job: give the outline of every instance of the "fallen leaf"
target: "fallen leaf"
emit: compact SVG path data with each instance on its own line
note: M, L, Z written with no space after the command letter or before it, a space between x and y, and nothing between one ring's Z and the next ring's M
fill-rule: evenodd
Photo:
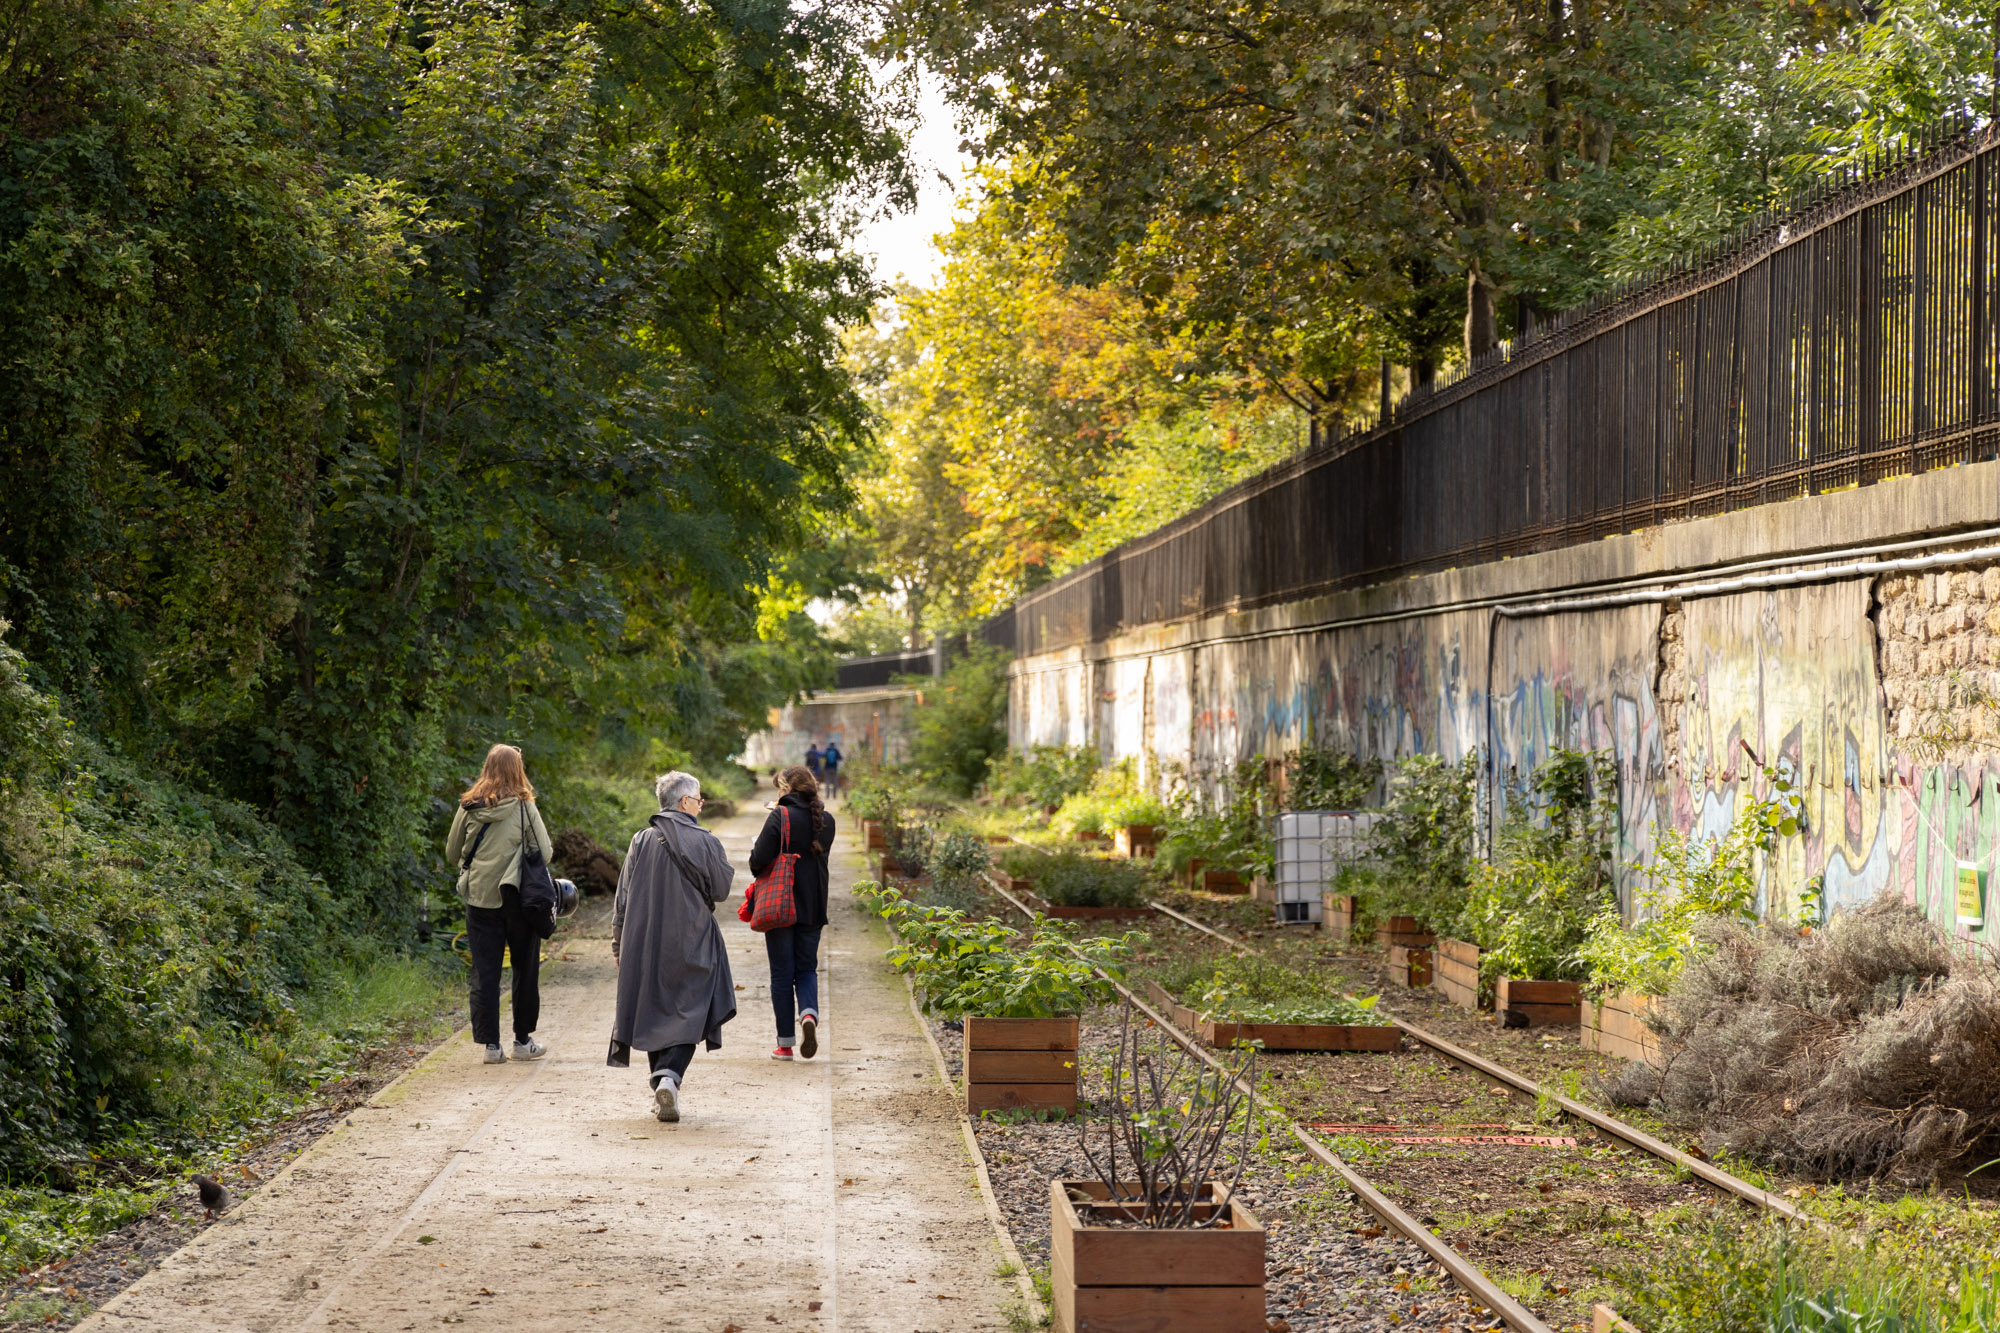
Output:
M436 1237L429 1235L424 1235L417 1238L417 1243L426 1245L435 1243Z
M822 1307L823 1302L815 1300L808 1303L809 1312L818 1312Z
M600 1228L590 1229L582 1234L602 1234L609 1228L603 1227L598 1227Z
M758 1160L761 1155L760 1153L744 1159L746 1163Z
M1358 1234L1365 1238L1376 1238L1385 1234L1384 1230L1380 1228L1369 1227L1358 1229Z
M1390 1091L1390 1086L1368 1086L1363 1089L1372 1094L1380 1095Z
M491 1296L495 1294L490 1289L482 1287L479 1294L486 1296Z
M1267 1320L1266 1326L1268 1333L1291 1333L1291 1326L1287 1320L1278 1316L1273 1316Z

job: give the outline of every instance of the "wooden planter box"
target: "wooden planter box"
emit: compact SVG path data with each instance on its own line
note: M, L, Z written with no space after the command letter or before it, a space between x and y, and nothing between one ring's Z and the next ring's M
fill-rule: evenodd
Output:
M1145 920L1157 914L1151 906L1129 907L1078 907L1051 904L1028 889L1020 887L1024 881L1014 881L1016 888L1031 908L1051 918L1058 919L1126 921Z
M1094 843L1107 841L1107 837L1103 832L1076 831L1072 835L1074 841L1088 843Z
M1429 949L1435 944L1436 938L1433 932L1421 929L1415 917L1396 916L1388 918L1376 927L1375 938L1378 947L1386 949L1396 946L1414 949Z
M1152 825L1133 825L1116 829L1114 847L1117 854L1127 857L1155 855L1159 838L1159 828Z
M1277 900L1276 883L1260 874L1253 877L1250 884L1250 894L1255 900L1275 905Z
M1207 1185L1215 1209L1227 1209L1228 1224L1201 1230L1161 1230L1105 1225L1131 1213L1111 1200L1102 1182L1051 1180L1051 1275L1055 1327L1063 1333L1265 1333L1265 1231L1256 1218L1218 1184Z
M968 1111L973 1114L990 1109L1021 1109L1075 1111L1078 1091L1078 1018L1049 1019L967 1017L964 1027L964 1072Z
M1479 976L1481 948L1467 942L1445 938L1437 941L1434 960L1434 982L1440 994L1450 1003L1469 1010L1478 1010L1480 989Z
M879 859L879 876L885 878L891 876L916 879L923 876L911 874L908 868L895 856L885 853Z
M1400 1049L1402 1032L1395 1026L1315 1024L1238 1023L1203 1020L1197 1012L1183 1005L1156 983L1148 981L1148 993L1156 1004L1166 1011L1173 1022L1213 1046L1226 1049L1239 1040L1262 1041L1266 1051L1383 1052Z
M1420 988L1430 985L1432 980L1432 957L1430 949L1391 945L1388 950L1388 963L1392 984L1408 988Z
M984 840L988 845L999 846L1011 844L1013 840L1010 835L986 835Z
M1001 887L1017 893L1030 893L1035 882L1032 878L1014 877L998 867L992 867L991 874Z
M863 819L862 826L864 837L864 851L886 850L889 846L887 834L881 820Z
M1344 944L1350 938L1356 913L1356 898L1351 895L1337 895L1323 893L1321 927L1331 941Z
M1659 1067L1664 1059L1660 1039L1645 1023L1644 1015L1658 1004L1658 998L1644 994L1620 992L1602 997L1600 1001L1586 1002L1581 1006L1580 1039L1584 1048L1616 1057Z
M1226 895L1243 895L1249 892L1250 887L1236 872L1203 870L1201 874L1201 888L1207 892Z
M1532 980L1501 977L1496 984L1495 1013L1501 1015L1516 1012L1526 1015L1530 1027L1559 1026L1579 1026L1581 1019L1581 995L1579 982Z

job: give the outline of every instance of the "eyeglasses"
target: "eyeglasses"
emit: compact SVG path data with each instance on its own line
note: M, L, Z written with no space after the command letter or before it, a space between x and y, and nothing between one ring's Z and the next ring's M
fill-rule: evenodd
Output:
M698 794L683 797L682 801L692 800L700 804L705 804L705 797Z

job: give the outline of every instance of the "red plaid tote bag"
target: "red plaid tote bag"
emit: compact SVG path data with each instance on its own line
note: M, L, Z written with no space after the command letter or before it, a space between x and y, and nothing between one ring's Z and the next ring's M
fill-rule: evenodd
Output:
M749 912L747 919L753 931L762 932L791 927L797 920L794 878L798 855L789 851L790 811L780 806L781 850L764 875L752 882L744 908Z

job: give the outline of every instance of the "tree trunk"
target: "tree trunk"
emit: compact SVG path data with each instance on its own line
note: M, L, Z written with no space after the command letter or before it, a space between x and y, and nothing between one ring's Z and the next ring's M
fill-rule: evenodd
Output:
M1476 265L1468 270L1467 289L1467 303L1464 332L1466 356L1470 360L1492 350L1497 343L1493 285Z

